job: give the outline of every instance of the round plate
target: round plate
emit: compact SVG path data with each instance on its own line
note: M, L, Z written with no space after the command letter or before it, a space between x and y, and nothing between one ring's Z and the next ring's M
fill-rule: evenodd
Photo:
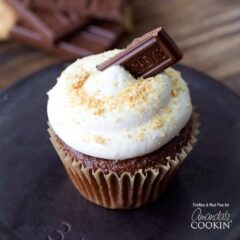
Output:
M239 190L240 154L240 102L238 97L231 91L205 75L189 68L182 66L176 66L182 73L189 85L193 102L200 114L201 127L198 142L194 149L177 174L171 186L163 196L153 204L140 209L130 210L108 210L94 205L83 198L72 185L58 157L50 143L47 131L47 120L46 109L47 97L46 93L55 83L57 77L66 66L66 63L49 67L20 81L0 94L0 211L0 239L23 240L33 239L38 240L57 240L132 239L186 239L236 239L240 234L240 194ZM216 216L215 220L201 220L201 218L210 217L212 213ZM218 220L216 214L223 213L225 218Z

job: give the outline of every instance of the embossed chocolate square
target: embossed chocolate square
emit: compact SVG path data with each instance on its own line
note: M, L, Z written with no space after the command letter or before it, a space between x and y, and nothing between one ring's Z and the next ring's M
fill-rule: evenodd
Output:
M136 39L124 50L112 58L101 64L97 67L100 71L104 70L113 65L120 65L130 72L133 76L146 78L149 77L154 76L161 72L168 67L172 65L178 61L182 58L182 53L176 44L162 27L160 27L146 34L141 37Z

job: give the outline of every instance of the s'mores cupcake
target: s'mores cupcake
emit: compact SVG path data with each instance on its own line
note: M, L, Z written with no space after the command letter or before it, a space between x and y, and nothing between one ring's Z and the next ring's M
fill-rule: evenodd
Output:
M136 208L154 201L164 190L175 172L192 149L198 133L198 126L197 115L193 110L188 87L180 73L171 68L167 68L158 74L147 78L135 77L120 65L114 65L101 72L97 69L98 65L122 52L121 50L113 50L100 54L91 56L78 60L63 71L56 84L48 93L49 98L47 108L50 138L68 174L76 188L85 198L98 205L108 208Z

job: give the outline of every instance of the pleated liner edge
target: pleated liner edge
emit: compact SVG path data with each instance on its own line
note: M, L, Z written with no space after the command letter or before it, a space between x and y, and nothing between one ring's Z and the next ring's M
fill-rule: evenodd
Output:
M114 172L105 173L99 169L95 171L90 167L85 167L80 163L79 163L65 151L56 139L56 135L50 125L48 131L50 135L50 139L64 166L73 183L79 192L87 199L92 202L105 208L118 209L122 209L137 208L155 201L165 190L170 181L181 164L186 157L191 151L194 145L197 141L197 136L199 132L199 122L198 120L199 116L195 111L192 116L193 120L193 127L191 136L186 146L183 147L180 153L177 153L174 159L167 158L168 162L167 165L162 165L156 169L151 168L147 169L143 172L142 170L138 170L133 174L126 172L123 173L119 176Z

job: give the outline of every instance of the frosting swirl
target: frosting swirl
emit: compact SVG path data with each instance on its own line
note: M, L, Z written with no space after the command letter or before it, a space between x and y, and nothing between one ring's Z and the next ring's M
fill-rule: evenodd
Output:
M136 79L120 66L113 66L100 73L95 67L117 53L121 50L113 50L101 54L95 55L78 60L67 68L58 79L57 83L48 93L49 97L47 109L49 121L56 134L68 145L74 149L85 154L101 158L112 160L122 160L144 155L149 153L159 148L168 142L178 134L188 121L192 112L192 107L187 85L181 77L179 73L171 68L156 76L145 79L140 78Z

